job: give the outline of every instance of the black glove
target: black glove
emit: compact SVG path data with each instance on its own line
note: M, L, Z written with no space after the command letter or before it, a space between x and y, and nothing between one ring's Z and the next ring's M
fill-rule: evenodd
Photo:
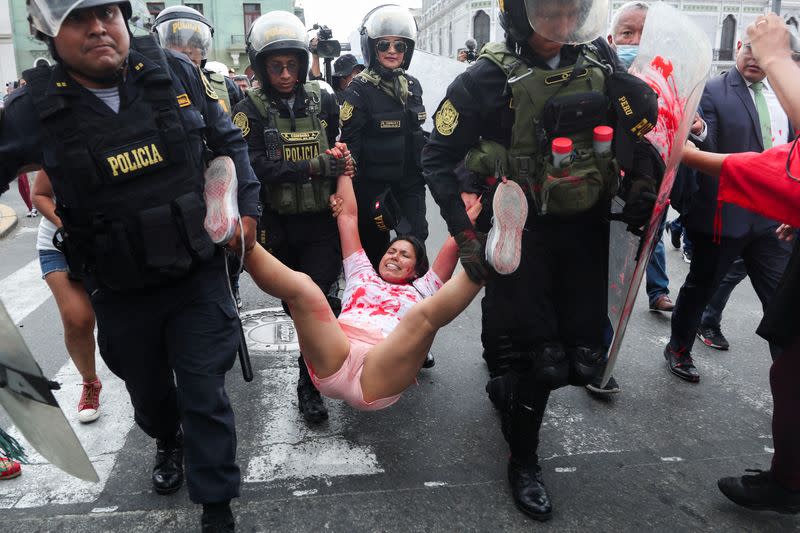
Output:
M329 154L323 154L315 158L310 160L310 174L325 178L336 178L345 172L346 166L346 160L344 157L337 159Z
M630 186L625 197L625 205L622 211L622 220L628 224L629 229L633 228L636 229L640 228L649 222L657 197L654 180L646 179L639 179L631 182Z
M458 253L460 261L469 278L476 283L481 283L487 280L490 273L488 265L485 260L485 234L478 234L473 230L466 230L459 233L454 237L458 247Z

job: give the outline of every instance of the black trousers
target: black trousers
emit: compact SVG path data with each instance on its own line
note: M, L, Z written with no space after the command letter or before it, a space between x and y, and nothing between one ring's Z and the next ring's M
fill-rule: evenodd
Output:
M482 307L484 312L482 337L490 370L495 366L500 366L515 374L513 400L507 412L503 412L503 430L510 447L512 460L529 465L536 462L540 427L551 391L537 384L527 372L531 360L508 361L506 355L509 351L519 359L530 358L533 351L545 342L559 342L566 347L575 346L599 347L604 345L607 311L608 222L597 216L585 216L566 219L538 218L531 213L522 237L522 259L517 272L507 276L494 275L487 283ZM499 343L508 343L510 348L491 351L487 347L502 348Z
M371 210L376 198L389 186L399 205L402 215L410 225L410 233L424 243L428 235L428 226L426 218L426 191L424 182L408 187L402 187L384 182L371 181L367 178L362 182L357 182L355 189L358 207L359 227L359 232L363 248L373 266L377 269L380 260L386 252L390 238L390 232L380 230L374 223Z
M100 353L110 370L124 381L132 402L137 424L151 437L162 438L174 435L179 426L183 427L186 477L190 499L196 503L218 502L239 496L240 472L236 462L236 437L233 411L225 389L225 375L234 365L239 340L237 311L229 295L222 254L218 253L212 261L184 279L162 288L126 293L114 293L100 289L92 293L91 300L97 318Z
M785 270L790 256L790 245L779 240L775 235L774 230L770 229L764 232L741 238L722 238L719 244L714 243L711 235L689 230L689 237L695 246L688 276L680 290L672 316L670 346L674 351L691 351L697 330L704 309L737 257L741 256L754 289L765 311L770 302ZM780 349L771 343L769 347L774 360Z

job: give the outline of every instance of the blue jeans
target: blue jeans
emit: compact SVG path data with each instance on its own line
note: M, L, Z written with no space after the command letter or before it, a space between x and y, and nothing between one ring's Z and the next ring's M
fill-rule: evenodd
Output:
M693 249L692 243L688 235L683 226L682 221L682 215L670 222L670 232L675 233L682 235L683 243L683 249L691 256Z
M663 236L666 220L666 214L656 234L657 241L646 270L646 289L650 306L653 306L660 296L669 294L669 280L666 268L665 248L663 242Z

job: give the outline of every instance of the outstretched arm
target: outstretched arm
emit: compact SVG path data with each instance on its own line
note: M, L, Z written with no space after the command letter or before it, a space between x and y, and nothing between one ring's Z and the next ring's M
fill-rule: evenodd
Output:
M348 174L343 174L338 177L336 195L331 199L334 212L338 212L337 220L343 259L348 257L362 248L358 227L358 219L356 199L352 183L352 179ZM344 147L343 155L349 156L346 146L337 142L335 150L339 150Z
M719 176L721 172L723 163L730 154L721 154L708 152L699 150L691 141L687 141L682 156L682 163L691 168L698 170L703 173L710 176Z
M451 235L442 246L432 266L432 269L442 282L447 282L452 276L458 261L458 248L454 238ZM471 204L467 210L467 214L473 225L481 211L482 207L480 200Z

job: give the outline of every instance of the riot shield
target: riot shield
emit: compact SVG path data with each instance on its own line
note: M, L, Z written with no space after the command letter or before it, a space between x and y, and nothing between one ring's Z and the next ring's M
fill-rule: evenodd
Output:
M99 478L92 464L52 393L49 382L44 376L2 303L0 301L0 402L29 444L51 463L69 474L84 480L96 482Z
M423 101L427 115L426 120L422 127L426 131L431 132L433 125L433 117L439 105L445 97L448 86L455 78L467 68L468 64L449 58L435 55L419 50L415 50L408 72L419 80L423 90Z
M643 236L638 237L627 231L624 223L612 221L610 233L608 311L614 334L602 380L602 387L606 384L613 371L631 312L652 251L656 243L656 235L669 203L669 197L683 148L709 72L712 56L711 45L705 33L689 18L665 3L655 3L649 8L639 48L639 53L629 71L648 83L658 95L659 114L656 126L646 136L664 160L666 167L653 212ZM621 212L622 202L616 197L612 212Z

